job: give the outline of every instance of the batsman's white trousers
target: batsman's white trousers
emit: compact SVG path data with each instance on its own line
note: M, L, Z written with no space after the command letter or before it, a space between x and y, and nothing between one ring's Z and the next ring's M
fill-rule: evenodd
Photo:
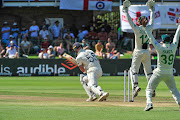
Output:
M88 79L88 86L95 86L93 85L98 86L98 80L102 75L102 69L100 68L95 67L91 67L89 71L88 69L87 75Z
M172 95L175 100L177 104L180 104L180 94L176 87L176 85L173 74L163 74L158 72L154 72L149 81L147 86L146 91L147 104L150 103L152 103L152 94L153 90L155 90L158 85L161 81L164 81L172 94ZM169 73L171 73L170 71Z

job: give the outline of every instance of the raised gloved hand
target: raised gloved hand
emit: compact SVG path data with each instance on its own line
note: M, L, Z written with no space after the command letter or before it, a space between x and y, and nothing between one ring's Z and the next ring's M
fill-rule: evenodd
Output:
M125 0L123 3L123 11L128 10L128 8L131 4L129 0Z
M155 11L155 1L153 0L148 0L146 4L146 6L148 6L150 11Z

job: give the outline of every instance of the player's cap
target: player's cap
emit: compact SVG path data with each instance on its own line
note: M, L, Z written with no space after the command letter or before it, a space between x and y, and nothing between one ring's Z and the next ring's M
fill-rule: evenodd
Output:
M14 21L13 25L17 25L16 21L15 23Z
M102 42L100 41L102 40L98 40L98 43Z
M165 43L170 43L171 41L171 39L169 35L167 34L165 34L161 36L161 38L164 44Z
M75 42L73 45L73 50L77 49L82 46L81 45L79 42Z
M53 46L51 44L48 48L48 49L52 48L53 50Z

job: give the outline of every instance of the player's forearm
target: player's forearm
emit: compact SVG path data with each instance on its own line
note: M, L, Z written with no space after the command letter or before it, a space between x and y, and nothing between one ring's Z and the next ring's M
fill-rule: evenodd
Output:
M154 17L155 17L154 11L150 10L150 19L149 24L153 30L154 21Z
M173 42L174 44L178 45L180 34L180 25L178 25L178 27L176 31L176 33L174 37Z
M156 45L157 43L154 37L150 31L149 32L148 28L144 27L143 28L145 31L150 41L156 49Z

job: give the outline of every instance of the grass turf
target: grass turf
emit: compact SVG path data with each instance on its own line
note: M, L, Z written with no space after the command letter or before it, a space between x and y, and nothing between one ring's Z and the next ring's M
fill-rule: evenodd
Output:
M84 90L79 81L79 77L74 76L72 77L0 77L0 120L64 120L84 120L82 119L90 120L94 119L95 120L134 120L179 120L180 112L169 91L165 84L163 82L158 86L157 90L157 96L153 99L154 107L153 111L145 112L143 110L146 104L145 91L146 85L147 83L145 77L141 76L139 80L139 85L142 89L138 96L133 103L123 103L123 77L116 76L112 77L101 77L99 80L99 84L103 90L107 91L111 94L106 102L85 102L87 96ZM178 90L180 90L180 77L175 77L176 82Z

